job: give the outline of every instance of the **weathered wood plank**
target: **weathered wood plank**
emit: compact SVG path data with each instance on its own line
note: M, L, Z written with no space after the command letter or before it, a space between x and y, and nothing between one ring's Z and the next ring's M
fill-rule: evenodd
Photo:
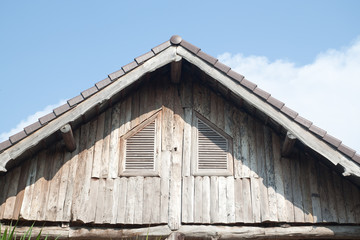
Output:
M125 223L126 204L127 198L127 186L128 178L122 177L119 181L119 192L122 194L119 194L118 200L117 219L117 223ZM144 203L144 213L146 209L145 206L146 206ZM144 191L146 190L145 186L145 182L144 185ZM144 201L146 201L145 195L144 197Z
M131 97L131 118L130 129L132 129L137 126L140 122L139 114L140 108L140 103L139 98L140 100L140 95L139 91L135 91L128 97Z
M269 212L269 220L272 221L278 221L277 205L276 186L275 182L274 163L272 139L272 135L271 131L268 127L264 126L264 137L265 157L266 177L268 198Z
M323 175L326 170L327 172L327 170L321 163L317 164L317 173L319 184L319 189L321 204L321 209L323 220L323 222L333 222L333 218L334 219L329 208L329 193L327 187L327 179L325 179Z
M104 217L105 207L108 207L106 206L105 205L106 187L106 179L102 178L96 181L98 181L98 186L96 203L95 222L96 223L100 223L98 224L104 223ZM125 209L125 206L124 207Z
M302 193L303 205L304 217L304 221L308 223L312 223L313 221L313 213L311 195L310 185L309 178L310 180L309 171L309 165L308 167L309 162L305 155L301 153L300 158L300 177Z
M233 176L230 176L226 177L226 204L227 222L230 223L234 223L235 221L235 199L234 192L234 180L235 180Z
M104 112L98 116L97 120L96 135L95 140L94 155L92 172L91 177L94 178L99 178L101 177L102 163L102 157L104 136L105 118L105 112Z
M353 207L356 217L356 221L359 225L360 221L360 192L358 187L353 184L352 187L353 200L354 208Z
M280 139L278 135L276 135L273 131L272 135L272 139L274 164L274 170L276 195L278 218L279 221L284 222L287 220L287 211L285 203L284 185L282 169L281 156L281 148Z
M69 169L69 173L67 181L67 187L65 199L64 204L62 221L70 221L71 217L71 209L73 202L74 185L76 176L76 170L78 166L78 157L79 147L75 150L75 151L71 153L71 159L69 160L70 164ZM78 128L74 133L74 137L78 147L79 145L80 137L80 131Z
M41 157L45 155L44 150L32 158L28 160L29 162L28 176L26 181L26 185L19 218L36 220L37 212L35 212L39 209L31 205L32 201L39 202L37 199L39 198L41 187L40 181L45 179L43 178L44 168L44 164L38 164L38 162L41 163Z
M217 110L216 108L217 114L217 125L221 130L225 131L225 102L223 98L221 96L217 95ZM238 111L237 108L236 110Z
M249 151L249 147L248 128L248 116L244 112L240 112L239 124L240 130L240 135L241 155L241 159L242 163L241 170L241 177L245 178L249 178L251 176L250 173L250 166Z
M296 154L296 157L292 158L290 163L292 180L293 203L294 207L294 218L295 222L304 222L304 215L303 206L302 193L300 175L300 165L299 161L300 161L298 154Z
M322 174L326 180L326 182L328 193L329 212L332 217L332 221L334 222L338 222L337 206L335 194L334 195L335 191L333 181L332 171L328 168L326 168L325 172L322 173Z
M318 182L317 171L314 159L309 158L309 171L308 169L309 174L309 178L311 197L312 203L313 221L314 223L321 222L322 222L321 204L320 200L319 187Z
M252 201L251 196L252 198L251 182L250 178L243 178L242 181L243 199L243 209L244 219L244 223L253 223L254 219L252 209Z
M218 114L219 114L217 110L217 104L218 98L216 94L212 91L209 91L210 109L209 120L216 125L219 126L218 123Z
M257 152L256 141L256 120L249 116L248 119L248 125L247 123L248 131L249 151L250 176L253 177L258 177L257 155L256 150Z
M291 163L289 159L287 158L281 158L281 164L283 177L284 189L285 204L287 216L287 222L293 222L295 221L294 210L293 200L292 181L293 181L291 173Z
M352 192L352 183L345 179L342 179L342 185L344 192L344 198L345 202L344 203L346 210L347 219L347 223L356 223L356 213L355 213L353 197Z
M121 105L122 104L118 103L112 108L111 121L111 132L110 136L109 155L109 166L108 174L109 172L109 177L113 178L117 178L118 177L119 161L120 156L119 151L120 150L119 143L119 138L120 118L120 109Z
M155 203L151 200L153 200L153 182L152 177L145 177L143 183L144 192L143 193L143 200L144 198L143 205L142 223L147 224L151 223L152 216L151 215L152 212L151 209Z
M112 109L110 108L106 110L105 115L104 125L103 142L101 157L101 167L100 178L106 178L108 177L109 163L109 151L110 147L111 127L111 115Z
M227 186L226 178L221 176L218 179L218 185L219 183L218 190L219 188L218 197L218 219L220 223L227 223L227 192L226 194L227 188L226 184Z
M239 178L236 178L234 184L234 198L235 204L234 202L235 208L235 222L244 222L244 209L243 190L243 182L242 184L243 179Z
M160 203L161 205L160 222L165 223L169 222L168 221L169 198L169 186L170 164L171 152L169 151L162 151L161 154L161 164L159 164L160 170L160 177L161 175L160 182L161 201Z
M261 201L260 186L259 188L260 182L259 184L260 179L254 177L250 179L251 187L251 197L252 207L253 221L257 223L261 222Z
M182 80L180 84L180 92L182 107L185 108L192 108L193 104L193 84L192 77L190 76L188 76Z
M334 183L334 194L336 199L337 207L338 219L339 223L346 223L347 221L346 211L345 204L345 197L342 184L342 180L340 176L335 172L332 172L332 174L331 178L333 179Z
M97 201L98 195L99 182L99 178L91 178L90 187L90 191L89 200L87 206L87 211L83 213L84 215L83 221L86 223L88 223L95 222L96 216Z
M195 222L194 221L194 177L192 176L187 176L183 177L183 185L182 212L182 222L187 223Z
M153 193L152 202L153 204L151 210L151 223L158 224L159 224L160 218L160 207L161 209L160 203L161 205L160 198L160 178L158 177L153 177L152 180L153 184L152 182L153 189L152 187L152 195Z
M119 204L118 206L119 200L119 195L121 194L120 190L119 185L120 178L116 178L114 179L113 180L113 188L111 196L112 198L112 206L110 206L111 210L111 218L110 223L112 224L116 224L117 222L117 216L118 210ZM141 193L143 190L144 189L141 189Z
M135 186L135 203L134 203L136 207L134 213L134 223L137 224L142 224L143 222L142 216L143 208L143 204L144 200L143 196L144 190L144 186L143 181L144 183L144 177L140 176L138 176L136 177ZM155 190L152 194L156 194Z
M238 110L234 107L234 111L233 120L234 122L231 129L233 136L233 151L234 171L234 178L238 178L242 177L242 162L241 158L242 158L241 140L240 129L238 123L240 118L240 114Z
M211 223L218 223L219 221L219 188L218 177L216 176L211 176L210 179L211 180L210 185L210 191L211 199L210 204L211 208L210 214L211 219Z
M208 176L204 176L202 182L202 222L205 223L209 223L211 222L210 213L210 201L211 197L210 192L210 177Z
M20 212L21 210L22 204L24 197L26 184L29 173L30 164L30 160L27 160L22 164L21 169L20 177L19 182L16 199L14 207L14 210L12 219L19 219ZM0 189L4 189L3 188L0 183ZM1 183L1 178L0 181ZM1 196L0 198L1 200ZM0 203L1 205L1 201Z
M125 210L125 223L129 224L133 224L134 222L135 204L136 188L135 190L136 181L136 177L129 177L128 182L127 192L126 194L127 196Z
M101 203L104 204L103 211L103 223L107 223L107 224L111 223L111 222L113 215L113 209L114 201L113 197L114 183L114 179L112 178L108 178L106 179L105 188L105 197L104 202ZM135 202L132 204L135 205Z
M192 121L193 115L192 117L193 112L191 108L185 108L184 111L184 134L183 139L184 137L183 152L183 164L182 173L183 177L188 176L190 176L191 172L191 158L192 134Z
M11 219L13 218L14 208L16 200L16 196L17 194L20 176L21 171L21 167L15 167L11 172L11 180L9 183L9 187L6 199L6 202L3 217L5 219Z
M195 188L194 195L194 222L197 223L202 223L202 205L203 201L202 196L202 177L195 177L195 183L194 190Z
M57 144L54 156L53 165L51 171L51 179L49 179L50 183L48 195L47 208L45 205L46 209L45 220L50 221L55 221L56 219L56 214L58 210L57 208L58 196L61 178L62 172L62 167L64 159L64 151L61 147L60 144Z

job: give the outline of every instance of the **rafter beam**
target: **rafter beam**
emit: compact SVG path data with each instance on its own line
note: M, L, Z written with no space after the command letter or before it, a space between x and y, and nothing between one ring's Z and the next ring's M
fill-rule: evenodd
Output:
M71 152L75 150L77 146L76 145L76 144L70 124L67 124L60 128L60 130L62 135L67 151Z
M290 132L287 132L282 148L282 153L281 153L283 157L287 157L290 156L293 150L294 145L296 141L296 137Z

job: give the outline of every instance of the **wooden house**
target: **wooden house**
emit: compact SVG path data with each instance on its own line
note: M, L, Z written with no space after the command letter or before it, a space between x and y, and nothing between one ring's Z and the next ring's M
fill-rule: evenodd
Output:
M0 218L3 228L19 218L17 232L24 232L35 221L34 233L42 229L43 233L63 239L115 239L149 236L176 239L360 239L360 155L333 137L233 70L178 36L173 36L170 40L154 48L80 94L0 144Z

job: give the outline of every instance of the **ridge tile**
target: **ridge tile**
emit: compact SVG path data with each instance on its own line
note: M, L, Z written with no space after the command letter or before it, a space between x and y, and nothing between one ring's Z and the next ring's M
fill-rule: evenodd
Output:
M337 149L340 146L341 142L340 140L334 137L327 133L326 133L324 137L323 136L323 140L324 140L328 143L336 147Z
M24 128L24 130L26 133L28 135L37 130L42 127L41 126L41 125L39 121L36 122Z
M27 136L27 135L24 130L21 131L9 137L9 139L11 142L13 144L21 140Z
M197 54L200 50L201 49L192 44L184 40L182 40L180 44L183 47L196 55L197 55Z

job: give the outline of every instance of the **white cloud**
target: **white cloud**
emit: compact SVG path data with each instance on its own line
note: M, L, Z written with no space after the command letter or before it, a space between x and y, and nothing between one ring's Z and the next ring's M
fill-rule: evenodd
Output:
M65 100L61 100L56 104L46 106L43 110L38 111L34 114L29 116L25 119L21 121L17 125L16 127L7 132L0 133L0 142L7 140L9 137L21 131L25 127L37 121L38 119L39 118L51 112L52 112L53 109L59 106L64 104L67 101Z
M314 124L322 128L332 135L342 140L344 144L360 152L360 100L359 95L360 91L360 38L350 46L339 50L331 49L319 54L312 63L302 66L295 66L295 64L286 60L277 60L272 62L267 58L263 56L244 56L241 54L224 53L218 57L220 61L232 67L236 71L244 75L249 80L255 83L261 88L269 92L276 98L284 102L289 107L295 110L302 116L314 122Z

